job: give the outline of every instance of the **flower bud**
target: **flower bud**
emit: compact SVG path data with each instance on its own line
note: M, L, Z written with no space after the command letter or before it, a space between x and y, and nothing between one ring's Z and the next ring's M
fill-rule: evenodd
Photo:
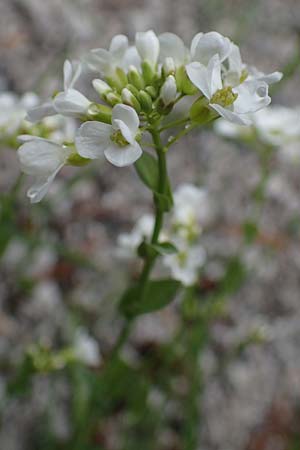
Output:
M178 91L183 93L187 95L193 95L197 93L197 89L192 83L189 79L186 73L185 67L181 65L176 71L176 80Z
M138 97L142 110L148 113L152 111L152 106L153 106L151 97L146 91L142 90L139 93Z
M112 105L110 106L113 106L119 103L123 103L122 102L121 96L115 93L111 92L106 95L106 101Z
M91 120L97 120L106 123L111 124L112 112L111 108L105 105L103 105L96 103L92 103L88 109L88 119Z
M130 64L129 70L127 75L129 83L136 87L139 91L140 90L144 88L144 81L141 75L135 66L131 65Z
M120 85L122 88L126 86L128 83L127 75L126 74L123 69L122 69L119 67L117 67L115 73L116 71L116 75L120 83Z
M122 91L121 95L122 97L123 103L128 105L132 107L138 112L142 111L141 110L141 106L137 99L132 93L129 89L125 88Z
M139 91L136 87L131 84L127 84L126 87L137 99L139 95Z
M166 58L163 65L163 73L166 78L169 75L175 75L176 69L174 59L171 57L166 57Z
M101 98L105 98L106 94L107 94L112 91L111 87L104 81L100 79L94 79L92 82L92 84L95 90L100 96Z
M152 86L147 86L145 89L146 92L150 95L153 100L157 98L158 93L156 88Z
M174 103L176 99L177 93L177 88L175 79L173 75L169 75L163 85L160 92L160 96L165 106L168 106Z
M151 84L153 80L155 75L155 71L152 65L147 61L143 61L141 64L143 77L144 80L146 85L147 85Z

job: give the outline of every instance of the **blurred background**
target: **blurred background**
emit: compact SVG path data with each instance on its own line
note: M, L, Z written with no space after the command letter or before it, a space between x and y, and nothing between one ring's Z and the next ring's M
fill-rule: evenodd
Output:
M209 128L188 137L170 152L170 170L172 183L192 182L207 188L214 216L203 234L203 243L208 254L208 262L199 285L199 299L218 295L213 307L205 306L198 326L203 329L195 379L190 390L189 355L183 355L180 343L173 341L179 326L178 308L173 305L158 313L140 317L124 350L118 372L101 374L101 367L119 332L123 320L116 314L116 304L130 274L134 278L140 268L134 261L128 264L118 258L117 239L119 233L129 231L141 214L151 212L151 197L130 167L120 170L108 164L97 163L80 170L66 167L43 202L32 207L26 197L27 179L19 177L19 167L15 152L7 143L0 148L0 370L0 448L7 450L65 449L80 450L134 450L139 448L165 450L300 450L300 163L271 158L263 202L255 216L257 198L253 194L260 182L263 169L257 152L245 145L222 140ZM287 77L274 92L273 103L292 107L300 105L300 73L299 68L300 0L64 0L0 0L0 92L11 91L20 96L31 90L45 99L62 86L62 64L66 58L79 58L90 48L107 47L114 34L123 33L133 39L135 32L153 29L158 33L171 31L180 34L188 44L195 33L216 30L240 44L243 60L265 72L284 71ZM191 329L194 321L187 314L184 331ZM226 278L229 287L219 290L219 280ZM81 360L82 364L74 363L74 352ZM168 352L171 356L169 362L161 363ZM183 340L188 343L191 336L183 334Z

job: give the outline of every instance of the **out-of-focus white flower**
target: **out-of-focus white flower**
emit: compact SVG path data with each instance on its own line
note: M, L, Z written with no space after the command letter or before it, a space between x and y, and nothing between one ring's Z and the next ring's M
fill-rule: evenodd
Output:
M96 121L86 122L79 128L75 141L78 152L82 157L94 159L101 158L104 154L108 161L119 167L127 166L135 162L142 154L142 150L136 139L138 135L139 127L139 118L135 110L129 106L118 104L113 108L112 115L112 125Z
M279 150L278 154L279 158L282 162L299 166L300 162L300 139L296 142L292 142L285 144L279 148Z
M38 104L39 100L38 96L33 93L27 93L20 98L14 94L10 92L5 92L0 94L0 131L5 135L12 135L18 132L18 131L24 123L24 119L26 115L26 110Z
M46 194L52 182L59 171L65 164L71 153L71 149L67 147L55 143L49 140L31 136L21 136L22 142L24 142L18 150L18 155L20 162L22 171L27 174L35 177L35 182L32 187L28 190L27 194L33 204L34 203L39 202Z
M174 193L174 208L171 220L172 224L179 236L192 240L199 236L202 230L202 226L206 224L211 215L211 210L207 192L203 189L197 187L192 184L185 183L179 186Z
M300 141L300 107L294 109L281 106L274 106L261 111L253 115L253 120L255 128L260 139L265 143L276 146L280 146L293 141Z
M196 62L189 64L186 68L188 76L193 84L197 87L208 100L210 108L229 121L241 125L249 125L251 121L248 113L253 113L267 106L272 101L268 94L268 85L263 81L259 81L255 79L251 80L247 80L235 87L228 86L224 86L221 75L221 62L218 55L214 55L210 60L207 67L200 63Z
M149 238L151 235L154 223L154 218L151 214L146 214L141 217L138 220L130 233L121 233L118 237L118 246L120 250L118 254L122 257L131 257L136 255L136 250L143 240Z
M163 65L167 59L171 60L175 67L175 69L186 64L189 60L189 53L183 42L181 38L176 35L177 34L167 32L159 35L160 48L159 60Z
M163 85L161 89L160 95L163 102L165 106L167 106L175 102L177 95L177 90L176 81L173 75L169 75Z
M135 42L136 48L142 60L147 61L151 64L156 65L159 55L160 45L159 40L153 30L150 30L146 32L136 32Z
M179 252L175 254L163 256L163 264L170 269L172 277L187 286L194 285L197 281L199 276L199 272L201 268L204 264L206 259L206 253L204 249L201 245L189 245L185 240L177 239L174 242Z
M76 358L85 364L92 367L97 367L101 363L102 359L98 343L94 338L90 336L84 328L80 328L75 332L74 346L74 350Z

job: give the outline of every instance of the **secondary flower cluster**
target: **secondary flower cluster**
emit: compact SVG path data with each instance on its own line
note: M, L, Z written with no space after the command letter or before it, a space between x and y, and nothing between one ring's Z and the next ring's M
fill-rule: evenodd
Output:
M199 276L199 273L206 260L206 253L203 247L199 241L202 233L203 228L210 219L212 211L210 202L206 191L191 184L182 184L174 191L174 208L169 218L168 223L161 232L160 237L160 244L170 240L175 246L178 252L162 255L162 262L170 271L173 278L179 280L183 284L187 286L195 284ZM120 257L125 258L130 258L135 257L139 247L144 240L150 241L154 222L154 217L149 214L144 214L137 222L130 233L123 233L118 236L118 252Z
M104 156L114 165L120 167L132 164L142 155L143 135L162 122L170 113L175 105L186 97L190 97L192 106L187 112L185 124L203 124L222 116L228 121L242 125L251 123L251 114L267 106L271 101L268 92L268 85L281 79L281 74L277 72L266 75L244 64L237 46L227 38L216 32L198 33L187 48L184 43L176 34L164 33L158 36L152 30L136 33L134 45L130 45L126 36L118 35L113 38L108 50L100 48L90 51L83 59L82 63L66 61L64 65L64 89L42 104L31 109L28 113L28 120L35 122L56 114L77 119L83 122L77 131L75 141L72 145L52 143L48 140L25 138L19 152L22 167L25 172L36 177L36 183L29 193L32 202L37 202L44 196L57 172L65 164L83 164L90 160ZM95 75L92 85L99 97L96 102L89 98L91 94L83 94L78 87L87 66Z
M40 102L39 98L36 94L29 92L20 97L9 91L0 92L0 142L11 147L16 147L18 144L16 137L21 134L33 134L42 137L46 137L57 142L72 141L74 138L76 127L75 121L69 118L59 115L52 117L45 117L40 123L36 125L25 119L28 110L37 106Z
M232 139L238 139L251 142L253 140L257 140L263 144L280 150L280 156L284 159L293 162L300 162L300 107L290 108L282 106L270 106L269 108L259 111L252 115L252 125L248 127L243 127L226 121L222 119L218 120L215 124L215 131L222 136Z

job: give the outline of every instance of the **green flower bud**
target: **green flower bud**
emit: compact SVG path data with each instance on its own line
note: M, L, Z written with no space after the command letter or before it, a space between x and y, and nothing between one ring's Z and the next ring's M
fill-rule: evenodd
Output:
M141 106L139 102L135 96L126 88L124 88L121 93L122 97L123 103L128 105L132 107L138 112L142 111L141 110Z
M155 76L155 71L152 65L146 60L144 62L143 60L141 64L143 77L146 85L151 85L152 82Z
M128 83L127 75L126 74L122 68L117 67L115 72L117 77L120 82L120 84L122 88L126 86Z
M175 75L177 87L178 91L183 93L187 95L193 95L197 93L197 89L192 83L189 79L186 73L185 67L181 65L176 71L176 75Z
M111 106L115 106L118 103L122 103L122 100L120 95L115 93L116 92L109 92L106 96L106 100Z
M138 98L139 94L139 90L134 86L132 84L128 84L126 87L134 96Z
M88 119L91 120L97 120L106 123L111 124L112 112L111 108L105 105L103 105L96 103L92 103L88 109Z
M112 91L111 87L104 81L100 79L94 79L92 82L94 88L101 98L105 99L106 94L107 94Z
M135 66L131 65L129 68L129 70L127 76L130 84L131 84L139 90L143 89L144 87L144 81L141 75Z
M147 86L145 89L146 92L150 95L153 100L157 98L158 94L158 91L154 88L156 87L151 86Z
M141 105L143 111L144 111L147 113L151 112L152 110L153 105L151 96L145 91L143 90L141 90L138 96L138 99Z

